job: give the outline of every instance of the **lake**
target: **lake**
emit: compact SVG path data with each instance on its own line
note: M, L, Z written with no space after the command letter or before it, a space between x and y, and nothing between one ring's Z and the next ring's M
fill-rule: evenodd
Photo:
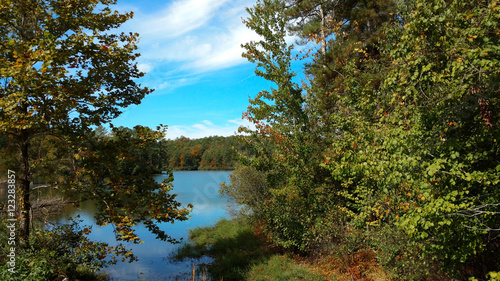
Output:
M229 217L229 201L219 197L219 184L224 181L228 181L230 171L179 171L174 173L174 187L172 193L178 194L177 200L185 206L190 202L194 207L190 219L182 222L160 224L160 228L176 239L182 238L186 241L188 237L188 230L195 227L213 224L220 218ZM149 280L186 280L192 270L191 261L176 263L169 262L167 258L178 246L157 239L140 225L136 227L138 236L146 243L137 245L132 243L124 243L127 247L132 249L134 253L140 260L133 263L125 263L121 262L104 270L114 280L138 280L142 279ZM80 215L84 225L93 225L92 232L89 236L90 239L106 242L112 245L116 245L112 226L99 227L95 225L93 203L87 202L82 204L78 209L69 205L62 217ZM158 175L155 179L160 182L164 180L167 175Z

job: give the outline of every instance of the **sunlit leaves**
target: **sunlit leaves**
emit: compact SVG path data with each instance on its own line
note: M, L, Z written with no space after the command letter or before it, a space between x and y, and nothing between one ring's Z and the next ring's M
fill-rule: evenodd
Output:
M137 51L138 34L130 33L115 34L115 29L132 17L132 13L121 13L111 10L110 5L117 3L111 0L87 0L83 1L63 0L37 0L15 1L1 1L0 17L0 131L4 134L8 135L18 150L14 157L18 157L18 167L11 167L19 173L19 188L21 212L21 239L24 244L28 242L30 227L29 204L30 184L34 177L40 178L44 176L43 180L51 181L61 174L67 175L68 161L75 152L69 150L70 143L85 138L90 127L106 123L119 115L125 107L139 103L151 91L136 83L136 79L145 75L138 70L135 60L139 55ZM40 148L37 152L31 147L53 138L58 140L51 150L58 157L44 157ZM95 157L95 151L87 149L87 158ZM71 180L83 182L88 179L81 178ZM86 167L86 172L91 173L93 167Z
M94 10L99 1L68 2L64 1L4 1L0 16L1 39L3 46L0 61L0 70L2 81L2 120L17 120L16 124L2 124L2 130L15 129L27 129L44 130L74 125L86 126L106 122L118 115L120 107L138 103L150 91L137 86L133 80L142 76L133 63L136 55L138 35L133 33L117 35L106 33L110 29L115 28L131 17L131 14L108 13ZM113 1L102 1L107 5ZM22 102L21 106L14 104Z

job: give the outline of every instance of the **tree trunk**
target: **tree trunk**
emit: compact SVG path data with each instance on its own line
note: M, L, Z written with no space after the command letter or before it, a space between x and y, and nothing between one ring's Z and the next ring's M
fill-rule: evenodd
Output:
M19 181L19 196L20 226L21 233L20 234L20 244L21 248L27 247L29 243L30 229L30 211L31 207L30 200L30 192L31 174L29 160L29 156L30 136L28 130L22 128L19 135L18 144L20 149L21 171Z
M320 9L321 25L320 29L321 27L321 51L323 56L327 55L326 54L326 44L325 25L325 17L323 9L321 5L319 7Z
M30 229L30 212L31 208L30 199L30 189L31 177L29 151L31 138L33 132L29 129L20 128L18 136L18 144L20 152L21 171L19 181L19 193L20 229L21 233L19 239L21 248L25 248L29 245ZM21 15L21 20L18 27L20 40L24 42L29 42L35 38L35 32L37 29L37 11L34 9L27 9L25 13ZM27 115L28 111L28 105L24 102L21 101L19 108L21 114ZM22 94L29 90L25 87L21 87Z

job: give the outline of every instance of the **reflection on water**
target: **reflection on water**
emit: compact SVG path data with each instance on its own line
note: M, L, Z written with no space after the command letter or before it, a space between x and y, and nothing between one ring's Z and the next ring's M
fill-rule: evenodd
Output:
M182 222L160 224L160 228L166 231L168 235L176 239L187 239L188 229L205 225L214 224L218 219L229 216L227 206L231 203L224 199L220 198L218 192L220 182L227 181L230 173L229 171L180 171L174 173L174 187L172 192L178 195L176 199L185 206L190 202L194 207L190 219ZM129 263L119 263L105 270L113 280L136 280L140 279L151 280L176 280L176 277L182 277L178 280L185 280L191 269L191 262L170 263L166 258L177 246L159 240L141 225L136 226L136 232L145 243L137 245L132 243L126 243L127 247L132 249L134 254L139 258L139 262ZM67 205L62 213L58 215L55 221L62 224L68 216L75 217L79 215L83 225L93 225L92 232L89 236L90 239L106 242L112 245L116 245L115 237L113 233L113 226L111 225L101 227L94 225L95 205L91 202L84 202L77 208L71 205ZM167 175L158 175L155 179L162 182Z

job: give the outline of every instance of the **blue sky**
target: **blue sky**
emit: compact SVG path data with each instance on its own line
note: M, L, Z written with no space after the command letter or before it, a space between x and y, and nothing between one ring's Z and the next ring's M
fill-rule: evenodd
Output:
M240 45L251 40L257 40L258 36L242 24L241 19L248 17L244 7L251 7L256 0L175 0L171 1L145 0L140 1L120 0L114 8L120 11L133 11L135 15L133 19L123 25L119 31L130 32L137 32L142 36L139 45L140 58L138 62L139 68L148 74L137 82L156 91L145 98L140 105L127 108L122 115L112 122L116 126L132 127L136 125L155 127L160 124L168 125L167 138L174 139L182 135L192 138L197 138L214 135L230 136L234 134L239 126L248 124L240 118L248 105L248 97L253 97L261 90L269 89L271 84L254 75L255 66L241 57L243 50Z

